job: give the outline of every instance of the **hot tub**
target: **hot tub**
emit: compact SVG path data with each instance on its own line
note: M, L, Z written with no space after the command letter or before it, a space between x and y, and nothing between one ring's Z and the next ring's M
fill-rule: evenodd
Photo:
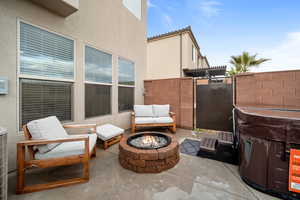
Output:
M257 107L240 107L235 107L234 115L235 117L235 130L239 152L239 173L243 180L248 184L257 189L285 199L300 199L300 194L289 191L288 187L289 175L289 152L291 148L300 149L300 110L296 109Z

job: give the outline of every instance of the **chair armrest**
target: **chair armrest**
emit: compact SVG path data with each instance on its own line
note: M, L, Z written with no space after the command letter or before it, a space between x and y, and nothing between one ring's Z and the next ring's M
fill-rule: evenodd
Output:
M66 124L62 126L66 129L71 128L90 128L90 131L93 131L91 132L96 133L96 129L97 125L95 124Z
M95 128L95 130L97 125L95 124L66 124L62 126L65 128Z
M79 137L65 138L57 139L41 140L31 140L21 141L17 143L17 145L26 146L42 145L54 143L62 143L67 142L84 141L88 141L89 136L77 136Z

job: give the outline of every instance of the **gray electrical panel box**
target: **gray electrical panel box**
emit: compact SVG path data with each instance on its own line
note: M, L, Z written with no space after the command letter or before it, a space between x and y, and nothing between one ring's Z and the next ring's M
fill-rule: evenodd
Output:
M3 95L4 94L8 94L8 79L4 77L0 77L0 96L2 94Z

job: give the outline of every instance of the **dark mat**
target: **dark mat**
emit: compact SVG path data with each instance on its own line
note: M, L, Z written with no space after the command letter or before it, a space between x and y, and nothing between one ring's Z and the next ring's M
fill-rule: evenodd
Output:
M216 152L214 153L203 151L200 150L200 141L196 140L189 139L185 139L180 145L180 152L185 154L195 156L207 158L223 162L236 165L238 164L238 159L237 152L230 146L218 145L217 148Z
M196 140L189 139L185 139L180 145L180 152L186 154L194 156L197 156L200 149L200 141Z

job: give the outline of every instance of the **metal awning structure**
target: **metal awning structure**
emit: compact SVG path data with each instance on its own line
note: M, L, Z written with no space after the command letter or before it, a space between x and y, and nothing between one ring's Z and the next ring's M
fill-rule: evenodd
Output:
M221 76L225 76L226 72L226 70L227 66L212 66L214 67L206 68L188 69L183 69L185 76L190 77L208 77Z

